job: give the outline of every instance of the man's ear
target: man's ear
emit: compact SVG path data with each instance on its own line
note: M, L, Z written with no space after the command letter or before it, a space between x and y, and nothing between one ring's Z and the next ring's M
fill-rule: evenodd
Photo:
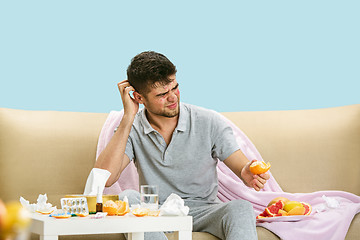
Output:
M144 97L140 94L137 92L133 92L133 94L135 101L139 103L139 104L143 104Z

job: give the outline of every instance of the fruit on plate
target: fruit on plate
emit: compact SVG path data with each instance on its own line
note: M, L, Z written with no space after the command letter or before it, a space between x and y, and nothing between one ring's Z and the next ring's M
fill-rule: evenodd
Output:
M128 202L124 201L119 201L119 200L114 202L113 200L107 200L103 205L103 212L107 212L109 216L113 215L122 216L130 212L129 206Z
M268 207L273 204L280 200L281 200L285 203L286 203L291 200L287 199L289 198L281 197L277 197L273 199L269 202Z
M265 209L266 212L268 216L273 217L278 215L279 214L279 210L282 210L284 207L285 203L281 200L280 200L266 208ZM281 214L280 216L282 216Z
M303 206L299 207L301 206L297 206L293 208L289 211L286 213L290 216L291 215L304 215L305 213L305 208Z
M305 209L305 211L304 215L310 215L310 214L312 210L312 208L310 204L303 202L301 202Z
M288 212L294 208L297 207L303 207L303 206L300 202L296 201L290 201L286 202L286 203L284 207L284 210Z
M256 217L258 219L270 217L288 216L297 215L308 215L311 213L312 209L311 205L305 202L291 201L289 199L282 197L278 197L274 199L273 199L265 209L265 210Z
M271 165L268 161L267 165L265 162L261 161L254 161L250 166L250 172L254 174L261 174L266 172L270 169Z

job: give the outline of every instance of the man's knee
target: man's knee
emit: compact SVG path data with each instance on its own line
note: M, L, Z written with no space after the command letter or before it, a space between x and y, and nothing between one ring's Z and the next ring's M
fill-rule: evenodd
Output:
M246 216L251 218L254 216L254 212L252 204L250 202L243 200L234 200L229 202L228 203L226 210L227 208L227 214L230 214L231 217L244 217Z

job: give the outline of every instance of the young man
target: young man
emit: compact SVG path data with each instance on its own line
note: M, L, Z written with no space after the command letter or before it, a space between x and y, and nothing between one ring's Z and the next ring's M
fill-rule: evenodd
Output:
M189 214L193 217L193 230L208 232L222 239L257 239L254 213L250 203L243 200L237 200L226 203L222 203L216 199L218 186L216 167L218 158L222 161L247 185L252 187L256 190L260 190L269 178L269 174L253 175L249 170L250 162L240 150L231 129L216 112L180 102L179 84L176 79L176 68L164 55L154 52L143 52L133 58L127 70L128 80L122 81L118 85L124 108L124 114L118 129L105 149L100 155L94 167L110 170L111 175L107 182L107 186L111 186L119 177L121 173L128 164L133 160L138 170L140 184L159 185L159 203L163 203L171 193L175 193L181 197L190 208ZM162 232L144 236L150 239L166 238ZM139 104L143 104L145 108L139 111ZM133 91L133 98L129 95Z

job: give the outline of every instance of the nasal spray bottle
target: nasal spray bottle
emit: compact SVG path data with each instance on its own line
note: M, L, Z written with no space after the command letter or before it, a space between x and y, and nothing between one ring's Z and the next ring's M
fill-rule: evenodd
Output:
M103 205L102 194L101 187L98 187L97 197L96 200L97 198L96 208L96 212L102 212L103 210Z

